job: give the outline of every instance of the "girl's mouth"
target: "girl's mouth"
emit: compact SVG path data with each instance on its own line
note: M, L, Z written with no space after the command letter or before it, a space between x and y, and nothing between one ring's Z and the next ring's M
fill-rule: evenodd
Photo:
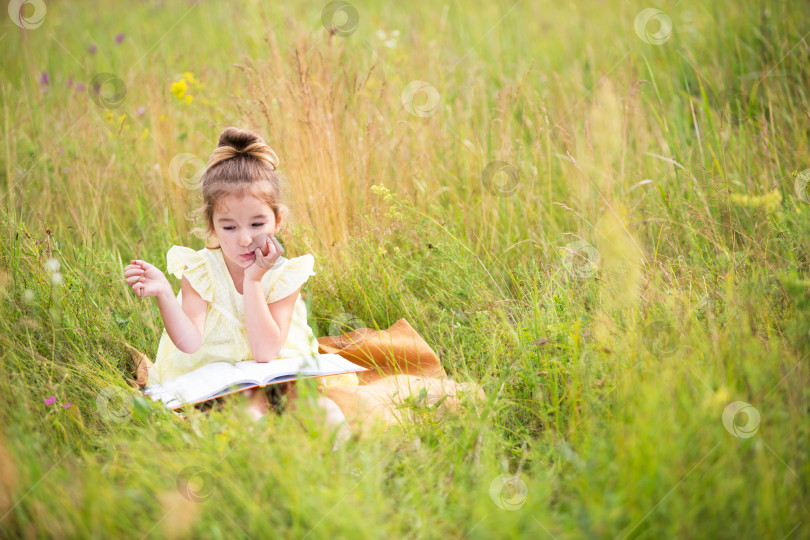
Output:
M255 254L254 253L251 253L247 254L243 254L240 256L244 259L249 259L255 256Z

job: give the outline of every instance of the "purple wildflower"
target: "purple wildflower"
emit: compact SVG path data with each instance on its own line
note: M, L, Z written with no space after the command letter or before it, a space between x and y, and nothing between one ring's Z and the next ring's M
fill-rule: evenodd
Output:
M68 77L67 82L67 86L68 88L72 87L73 83L73 79L72 77Z
M42 71L41 73L40 80L40 84L44 86L44 85L48 85L50 81L49 77L46 71Z
M116 44L120 44L119 45L123 42L125 35L122 31L121 33L117 34L116 38L115 39Z
M70 402L65 403L67 404L63 404L63 408L66 409L71 407L72 405L72 403Z
M139 116L143 115L146 111L146 107L144 106L140 106L136 111L136 115Z
M77 92L82 92L85 90L85 86L83 83L79 82L80 83L77 83L75 88Z
M97 47L95 44L91 44L88 46L88 50L91 54L95 54L97 51Z
M45 401L45 403L49 405L53 404L56 400L55 396L54 395L50 395Z

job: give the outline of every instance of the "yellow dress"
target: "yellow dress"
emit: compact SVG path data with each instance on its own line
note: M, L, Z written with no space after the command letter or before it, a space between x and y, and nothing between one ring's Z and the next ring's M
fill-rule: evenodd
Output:
M148 386L159 384L212 362L223 361L232 363L253 359L245 326L244 302L242 294L238 293L225 263L221 250L204 248L198 251L182 246L174 245L167 251L167 271L179 278L185 275L191 285L208 304L203 342L199 350L191 354L184 353L174 345L164 327L158 348L155 361L148 374ZM309 276L313 275L314 257L310 254L288 259L281 256L274 267L263 276L262 284L267 302L271 303L287 297L308 280ZM319 353L318 342L307 322L306 307L300 294L295 303L290 329L287 339L276 358L288 358ZM176 296L182 306L182 289Z

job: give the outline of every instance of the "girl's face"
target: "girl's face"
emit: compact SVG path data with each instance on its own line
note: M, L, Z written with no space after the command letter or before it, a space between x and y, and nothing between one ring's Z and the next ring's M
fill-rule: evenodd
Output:
M248 193L245 197L228 196L221 201L213 215L214 227L214 233L221 247L225 259L243 269L254 263L255 255L250 249L251 244L256 236L262 233L273 234L279 230L281 222L281 215L276 216L272 210L263 202Z

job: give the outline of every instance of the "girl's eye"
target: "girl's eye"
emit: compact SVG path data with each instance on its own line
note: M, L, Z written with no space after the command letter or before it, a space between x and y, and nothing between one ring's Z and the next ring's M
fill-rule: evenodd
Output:
M264 223L253 223L254 227L258 227L264 225ZM235 228L231 226L230 226L226 227L224 227L224 230L231 230Z

